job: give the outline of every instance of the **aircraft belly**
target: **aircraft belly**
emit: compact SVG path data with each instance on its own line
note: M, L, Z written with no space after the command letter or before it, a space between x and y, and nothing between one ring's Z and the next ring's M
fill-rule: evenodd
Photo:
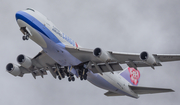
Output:
M138 95L133 92L129 89L128 84L124 81L118 78L117 74L115 73L116 74L103 73L103 75L101 75L97 73L93 74L95 73L89 72L88 74L88 78L87 78L89 82L90 82L96 86L101 88L104 89L105 89L118 94L119 92L119 94L123 94L134 98L138 98Z
M112 91L116 91L118 89L115 87L103 78L97 73L95 73L95 74L90 71L90 72L87 73L88 77L87 78L88 81L96 86L101 88L104 89Z
M65 48L64 50L64 45L61 43L55 43L45 36L44 35L40 35L43 37L47 44L47 48L43 48L44 51L53 59L58 63L63 66L68 66L77 65L81 63L81 61L80 61L69 53ZM41 32L40 34L42 34Z

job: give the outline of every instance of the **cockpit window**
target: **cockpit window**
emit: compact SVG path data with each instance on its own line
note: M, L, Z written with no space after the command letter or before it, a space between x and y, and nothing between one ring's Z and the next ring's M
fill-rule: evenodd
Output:
M25 10L30 10L34 12L36 11L32 10L34 9L28 8Z

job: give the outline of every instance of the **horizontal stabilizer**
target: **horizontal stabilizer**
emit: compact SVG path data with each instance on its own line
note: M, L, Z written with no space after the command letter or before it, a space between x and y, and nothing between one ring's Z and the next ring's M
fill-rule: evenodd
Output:
M171 89L159 88L146 87L134 86L128 86L137 94L147 94L160 93L169 92L173 92L175 91Z
M109 96L124 96L124 94L120 94L109 91L105 93L104 94L104 95Z

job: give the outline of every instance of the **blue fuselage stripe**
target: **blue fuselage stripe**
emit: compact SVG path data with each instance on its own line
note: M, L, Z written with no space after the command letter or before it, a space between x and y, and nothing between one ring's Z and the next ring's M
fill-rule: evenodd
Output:
M21 11L18 11L16 14L16 20L20 19L21 20L25 22L35 29L37 30L50 39L54 42L57 43L62 43L60 41L48 28L38 20L29 14L25 12Z

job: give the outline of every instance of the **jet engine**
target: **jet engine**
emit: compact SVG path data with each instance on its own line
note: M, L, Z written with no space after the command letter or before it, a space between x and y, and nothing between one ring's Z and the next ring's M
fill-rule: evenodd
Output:
M18 66L11 63L9 63L8 65L7 63L6 69L9 73L15 76L17 76L21 74L20 68Z
M108 53L110 52L104 51L100 48L95 48L93 52L93 55L97 57L103 62L108 62L114 60L114 58L112 58L112 56Z
M140 59L146 63L146 64L150 65L157 64L158 63L153 55L148 53L145 51L143 51L140 55Z
M27 69L31 67L32 66L32 62L30 58L26 56L21 54L22 55L20 55L17 57L17 61L19 64L25 68L27 68Z

